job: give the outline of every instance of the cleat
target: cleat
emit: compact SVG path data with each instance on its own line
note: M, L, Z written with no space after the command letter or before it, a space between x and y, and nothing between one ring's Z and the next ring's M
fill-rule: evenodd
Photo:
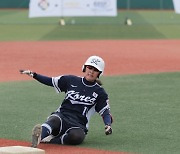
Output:
M55 137L52 135L50 135L46 137L42 140L40 141L43 143L50 143L50 141Z
M42 127L40 124L37 124L37 126L36 124L32 130L32 143L31 147L32 147L36 148L40 142L41 141L41 137Z

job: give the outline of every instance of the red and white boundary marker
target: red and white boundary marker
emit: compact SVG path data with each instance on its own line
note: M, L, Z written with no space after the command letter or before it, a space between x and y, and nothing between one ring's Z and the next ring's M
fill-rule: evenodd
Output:
M23 146L9 146L5 147L0 147L0 154L45 154L45 151L41 149L29 147Z

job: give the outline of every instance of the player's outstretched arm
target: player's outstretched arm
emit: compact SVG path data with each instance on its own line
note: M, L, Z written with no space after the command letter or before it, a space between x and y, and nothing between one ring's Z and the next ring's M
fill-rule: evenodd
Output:
M38 74L35 72L33 72L29 70L19 70L21 74L25 74L31 77L32 77L41 83L49 86L53 86L52 82L52 78L50 77L45 76Z

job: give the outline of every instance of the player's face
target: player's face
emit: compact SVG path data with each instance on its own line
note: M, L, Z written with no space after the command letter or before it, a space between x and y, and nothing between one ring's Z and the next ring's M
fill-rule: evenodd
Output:
M92 66L86 66L85 77L87 81L94 82L97 78L100 72L94 67Z

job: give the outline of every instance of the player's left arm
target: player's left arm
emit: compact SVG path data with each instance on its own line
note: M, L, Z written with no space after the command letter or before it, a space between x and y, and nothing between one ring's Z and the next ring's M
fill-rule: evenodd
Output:
M105 126L105 134L108 135L112 134L112 127L111 127L113 120L112 116L109 109L107 109L103 112L102 116Z
M110 112L110 108L108 96L107 94L103 92L104 93L102 93L97 97L99 97L98 99L98 103L96 105L95 110L101 115L105 125L105 134L108 135L112 134L112 125L111 127L113 120L112 116Z

